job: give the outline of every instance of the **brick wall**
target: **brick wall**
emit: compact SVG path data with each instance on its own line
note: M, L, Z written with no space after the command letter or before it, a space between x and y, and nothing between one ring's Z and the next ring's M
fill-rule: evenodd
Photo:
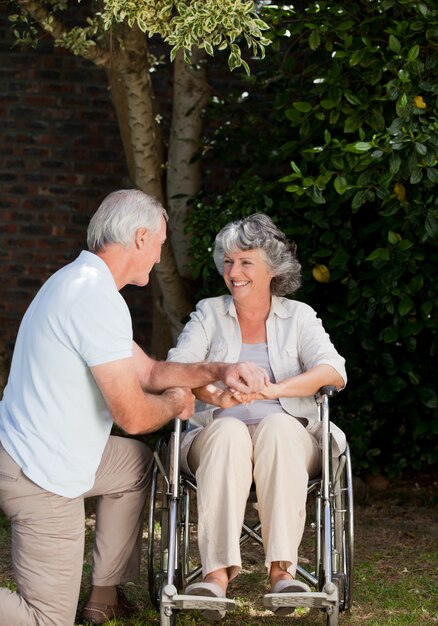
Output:
M54 51L49 39L35 50L12 47L14 42L7 17L7 8L5 4L0 11L0 243L0 341L4 342L7 351L11 351L22 315L39 287L54 271L74 259L85 246L85 234L89 219L103 198L114 189L131 186L127 174L121 142L104 72L92 64L61 50ZM150 288L126 287L123 293L132 311L135 333L140 342L147 346L149 341L150 324L147 312L151 308Z

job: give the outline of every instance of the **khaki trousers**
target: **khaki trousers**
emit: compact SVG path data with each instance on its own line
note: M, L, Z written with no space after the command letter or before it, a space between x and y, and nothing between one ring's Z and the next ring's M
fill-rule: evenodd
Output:
M84 498L98 496L96 506L96 525L93 552L92 581L94 585L114 585L138 578L139 571L145 499L149 488L152 454L147 446L136 440L120 437L110 437L97 472L94 487L81 497L69 499L44 490L28 479L0 444L0 506L11 521L12 535L12 559L18 592L12 592L5 588L0 588L0 624L6 626L72 626L75 620L83 566L85 524Z
M269 570L272 561L280 561L282 568L295 575L298 557L298 548L303 535L306 513L307 485L309 477L317 476L321 467L321 452L316 440L296 418L283 413L268 415L257 426L248 426L238 419L225 417L213 421L198 434L191 445L188 457L189 466L196 477L198 492L198 540L204 575L221 568L229 568L230 579L236 576L241 566L241 559L239 542L245 511L246 503L253 481L255 482L259 516L261 524L266 566Z

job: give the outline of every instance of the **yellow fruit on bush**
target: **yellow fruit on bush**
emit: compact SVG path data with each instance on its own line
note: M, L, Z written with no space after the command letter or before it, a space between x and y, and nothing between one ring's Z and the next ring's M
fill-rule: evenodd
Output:
M394 186L394 192L397 198L400 202L404 201L406 198L406 192L405 188L403 184L398 182Z
M317 264L313 267L312 272L312 274L314 278L317 282L326 283L330 282L330 272L327 266L323 264Z
M423 99L422 96L415 96L414 98L414 102L416 107L421 109L425 109L427 105L426 104Z

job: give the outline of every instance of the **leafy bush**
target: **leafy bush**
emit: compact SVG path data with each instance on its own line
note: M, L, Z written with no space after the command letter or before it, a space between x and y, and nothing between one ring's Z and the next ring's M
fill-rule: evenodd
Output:
M437 345L437 283L434 276L437 262L438 103L438 11L433 0L359 0L355 2L311 2L295 13L289 8L267 7L264 18L273 24L273 42L264 61L252 63L252 74L234 100L217 103L213 114L224 122L208 140L210 151L224 168L224 176L236 179L221 196L203 195L190 216L194 273L203 280L199 295L216 293L221 288L211 261L211 248L217 230L230 220L258 211L266 212L298 243L298 254L303 267L303 287L297 296L317 309L336 346L346 358L350 384L337 405L338 423L347 431L357 470L398 474L408 467L420 470L436 462L436 436L438 429L435 360Z

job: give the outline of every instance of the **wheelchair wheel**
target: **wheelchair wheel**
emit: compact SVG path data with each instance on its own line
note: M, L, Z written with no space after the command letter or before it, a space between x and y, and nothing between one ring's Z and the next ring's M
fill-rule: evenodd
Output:
M333 568L333 579L338 586L339 594L339 609L342 613L350 608L352 600L354 565L354 519L352 473L350 452L348 446L342 458L343 467L337 476L334 483L333 518L333 545L336 562Z
M149 507L147 548L148 572L148 582L150 599L156 610L160 611L160 599L167 572L168 526L168 489L164 478L156 461L152 473ZM163 468L167 470L168 460L168 445L161 440L156 445L155 452L161 462Z
M336 470L332 485L331 514L332 560L332 568L331 577L338 590L338 603L326 611L326 626L338 626L339 613L350 609L352 599L354 540L354 522L351 460L348 446L346 451L339 459L339 463Z
M340 458L331 481L330 498L331 511L329 536L331 536L331 581L337 587L338 595L337 603L326 609L326 626L338 626L339 613L349 609L352 601L353 578L354 536L354 520L351 460L348 447ZM316 571L318 572L319 590L324 588L326 578L322 555L324 551L325 534L323 504L321 495L322 483L316 499L316 526L319 530L316 535L317 545Z

